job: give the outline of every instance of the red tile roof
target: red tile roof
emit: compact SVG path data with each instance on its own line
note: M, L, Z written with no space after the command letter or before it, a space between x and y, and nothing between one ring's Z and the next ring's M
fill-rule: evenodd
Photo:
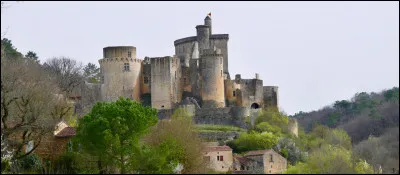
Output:
M209 152L218 151L232 151L232 150L229 146L223 145L225 146L207 146L205 147L205 151Z
M68 137L75 136L76 134L76 128L74 127L67 127L65 128L59 132L54 136L58 137Z
M238 163L242 164L240 165L244 165L247 164L250 160L251 162L251 160L241 156L235 155L234 154L234 159L238 161Z
M266 152L273 151L272 149L267 149L269 150L264 150L250 151L244 155L246 156L261 155L265 154Z

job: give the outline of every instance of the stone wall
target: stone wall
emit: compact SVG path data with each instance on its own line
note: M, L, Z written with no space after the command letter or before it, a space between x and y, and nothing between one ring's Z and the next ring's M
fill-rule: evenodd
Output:
M234 131L231 131L227 132L198 132L199 137L207 141L224 141L231 140L235 139L239 137L239 133Z
M246 119L248 115L249 117L249 108L241 107L226 107L224 108L205 108L197 109L194 118L195 123L198 124L209 124L226 125L230 125L237 126L243 128L247 128Z
M278 91L278 87L276 86L263 86L264 106L263 104L264 108L273 107L279 107L278 100L279 102Z
M263 80L257 79L241 79L240 75L236 75L236 77L234 83L237 87L236 93L238 97L237 98L237 106L248 107L252 107L253 104L258 104L256 105L260 108L262 107L264 103L263 88Z
M144 94L151 93L151 69L150 58L146 57L142 64L142 68L141 85L141 94Z

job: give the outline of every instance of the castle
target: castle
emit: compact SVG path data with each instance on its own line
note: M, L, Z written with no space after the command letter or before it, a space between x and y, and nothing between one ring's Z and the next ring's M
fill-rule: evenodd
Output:
M132 46L125 46L105 47L103 50L103 58L99 60L101 73L101 100L106 101L115 101L121 96L145 103L158 110L173 109L177 107L186 99L194 103L200 108L204 109L227 108L243 108L252 109L271 107L278 107L278 86L263 86L263 82L257 74L251 79L242 79L240 74L235 75L235 79L231 79L228 69L228 46L229 34L212 34L212 18L208 15L204 20L204 25L196 25L197 35L179 39L174 41L175 51L174 56L156 57L140 59L136 58L136 47Z

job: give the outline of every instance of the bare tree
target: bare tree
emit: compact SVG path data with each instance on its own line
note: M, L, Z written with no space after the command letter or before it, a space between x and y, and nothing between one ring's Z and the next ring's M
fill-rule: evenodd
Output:
M59 98L56 83L51 82L50 77L38 64L32 61L24 59L9 59L5 58L1 60L1 132L10 142L8 144L16 150L13 159L19 159L33 152L39 145L42 139L45 134L53 131L55 125L66 113L55 109L68 109L68 105L65 101L65 98ZM33 140L33 147L27 152L22 148Z
M74 90L76 88L83 82L82 68L83 68L82 64L73 59L65 57L61 57L59 58L54 58L50 59L45 62L44 66L50 73L54 75L54 78L58 85L61 90L69 96Z

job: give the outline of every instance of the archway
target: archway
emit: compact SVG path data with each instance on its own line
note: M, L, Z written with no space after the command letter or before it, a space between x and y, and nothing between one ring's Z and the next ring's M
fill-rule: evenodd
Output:
M253 103L251 106L252 109L258 109L259 107L260 106L256 103Z

